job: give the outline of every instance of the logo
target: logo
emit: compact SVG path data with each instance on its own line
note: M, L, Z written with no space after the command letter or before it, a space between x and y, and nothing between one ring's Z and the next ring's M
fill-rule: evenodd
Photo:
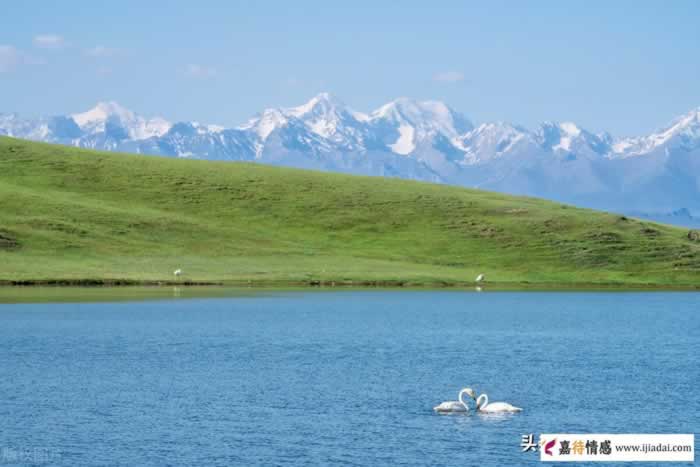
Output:
M552 449L556 444L557 441L556 438L552 440L544 443L544 451L546 455L553 456Z
M540 460L548 462L585 462L638 461L693 462L695 458L694 454L695 434L540 434L539 442L535 442L535 433L521 435L521 444L522 452L533 452L540 451Z

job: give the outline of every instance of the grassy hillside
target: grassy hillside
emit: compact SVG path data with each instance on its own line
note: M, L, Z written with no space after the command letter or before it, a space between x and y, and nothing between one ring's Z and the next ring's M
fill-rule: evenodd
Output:
M689 241L686 230L540 200L424 183L287 169L251 164L192 161L99 152L0 138L0 280L127 279L143 281L172 280L172 270L182 267L186 279L197 281L342 281L471 282L478 273L485 272L490 281L501 283L527 282L536 283L700 285L700 243Z

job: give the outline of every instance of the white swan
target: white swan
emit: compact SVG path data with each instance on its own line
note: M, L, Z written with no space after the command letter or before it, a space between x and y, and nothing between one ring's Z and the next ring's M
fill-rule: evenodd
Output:
M515 412L519 412L523 410L522 408L516 407L508 403L502 402L494 402L489 404L487 394L483 393L476 400L476 409L478 412L491 413Z
M466 402L462 398L465 393L475 400L476 396L474 391L470 388L463 388L458 395L458 401L449 401L443 402L437 406L433 408L436 412L440 413L463 412L467 412L469 408Z

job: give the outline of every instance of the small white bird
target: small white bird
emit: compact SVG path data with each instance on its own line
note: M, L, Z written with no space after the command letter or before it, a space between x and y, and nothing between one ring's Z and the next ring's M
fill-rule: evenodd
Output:
M181 269L177 269L173 272L174 276L178 277L182 275L182 271Z
M481 273L483 274L480 274L476 277L475 282L480 283L484 281L485 279L485 274Z

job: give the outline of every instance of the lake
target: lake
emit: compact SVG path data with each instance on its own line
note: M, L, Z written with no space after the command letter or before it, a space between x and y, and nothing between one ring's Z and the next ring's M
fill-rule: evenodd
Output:
M521 453L520 437L528 433L694 433L700 426L700 292L516 292L428 290L253 291L190 297L190 291L167 292L144 300L121 296L111 302L108 290L100 301L78 303L74 296L66 301L0 304L0 464L93 465L464 465L493 466L539 464L539 453ZM436 415L431 408L444 400L454 400L465 385L487 393L492 401L506 401L525 409L510 416ZM26 288L18 301L27 301Z

